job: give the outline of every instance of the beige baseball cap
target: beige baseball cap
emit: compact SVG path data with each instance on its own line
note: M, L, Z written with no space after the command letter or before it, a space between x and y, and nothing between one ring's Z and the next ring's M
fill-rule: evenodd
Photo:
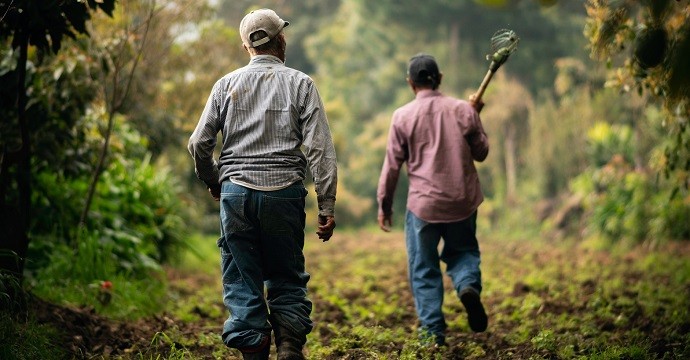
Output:
M246 46L252 48L265 44L281 32L283 28L289 25L289 22L282 20L272 9L259 9L248 13L242 20L239 28L241 39ZM252 42L250 38L252 34L263 29L267 34L267 36Z

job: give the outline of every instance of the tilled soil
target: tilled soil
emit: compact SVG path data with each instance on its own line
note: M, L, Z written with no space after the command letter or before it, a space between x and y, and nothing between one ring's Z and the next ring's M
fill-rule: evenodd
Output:
M75 359L110 358L143 358L167 358L172 346L183 348L195 359L217 359L218 344L206 344L199 341L182 344L151 341L161 334L173 332L194 340L200 334L219 334L225 315L212 317L199 308L199 321L181 321L165 313L133 322L112 320L99 315L93 309L58 306L33 297L29 301L29 312L41 323L50 324L61 331L63 337L55 341ZM492 324L493 319L506 318L512 309L502 304L507 297L521 299L529 295L541 298L541 305L527 316L536 318L547 314L573 318L584 318L592 309L587 306L601 288L601 279L591 278L574 283L578 295L573 298L558 297L553 291L533 287L517 278L513 281L512 291L485 297L483 301L490 319L489 330L480 334L460 332L449 334L447 347L430 350L431 356L435 353L444 359L500 359L559 358L552 349L537 349L528 341L516 345L508 340L521 321L505 320ZM630 290L622 290L609 296L613 299L626 299L626 315L629 320L624 325L616 324L608 318L593 324L597 331L604 332L614 341L625 338L626 333L631 331L644 333L658 359L671 355L688 345L669 341L669 329L659 318L666 315L646 312L637 299L638 294ZM314 303L313 319L317 325L310 336L317 337L322 344L328 344L338 336L329 327L318 324L348 324L352 322L342 309L313 292L311 298ZM363 325L380 326L386 328L406 328L411 332L417 326L413 300L410 293L402 287L395 289L374 289L383 293L396 292L398 305L405 309L403 316L372 319L369 325L365 319ZM199 287L218 286L216 277L168 270L172 290L182 295L194 293ZM605 254L569 254L556 251L551 254L540 253L532 258L533 263L560 261L564 267L570 266L583 256L600 256L596 261L605 264L613 260ZM368 359L371 353L355 346L336 351L325 360L345 359L351 360ZM403 343L391 343L376 344L374 350L393 358L403 352ZM617 275L623 284L634 284L640 282L643 275L632 267ZM402 268L393 274L386 274L390 283L407 284L406 271ZM677 319L673 332L682 334L690 332L690 319ZM364 292L351 290L342 294L348 301L357 302L366 297ZM525 249L519 247L509 250L486 246L486 250L516 256ZM468 343L477 344L485 351L483 355L469 354L467 348ZM679 256L690 256L690 245L672 251ZM680 290L679 296L690 296L690 283ZM460 306L450 308L458 316L464 316L464 309ZM228 359L238 359L236 352L224 352ZM660 285L670 279L658 276L655 280ZM634 255L620 261L637 262ZM558 281L573 281L564 277ZM333 261L338 261L334 250ZM535 334L544 329L534 329ZM318 271L319 265L311 267ZM547 328L550 324L540 324Z
M160 315L131 322L112 320L99 315L92 308L80 308L60 306L46 302L37 298L32 298L29 303L29 311L39 323L49 324L60 331L62 338L54 342L64 347L71 356L78 359L104 358L133 356L138 352L153 353L160 354L161 358L166 358L166 354L170 351L171 345L163 342L156 344L152 341L158 333L163 333L173 328L177 330L181 326L186 331L193 333L199 331L198 324L177 321L165 315ZM204 352L200 347L199 351Z

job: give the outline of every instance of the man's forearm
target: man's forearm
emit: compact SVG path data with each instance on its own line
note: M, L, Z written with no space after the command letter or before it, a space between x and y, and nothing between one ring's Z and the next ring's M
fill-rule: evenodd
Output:
M213 159L201 158L195 158L195 172L198 178L204 182L209 188L213 186L217 186L219 183L219 172L217 163Z
M337 178L320 181L315 185L315 189L317 194L317 204L318 202L319 215L324 216L334 216L334 211L336 198ZM333 174L334 177L338 175Z

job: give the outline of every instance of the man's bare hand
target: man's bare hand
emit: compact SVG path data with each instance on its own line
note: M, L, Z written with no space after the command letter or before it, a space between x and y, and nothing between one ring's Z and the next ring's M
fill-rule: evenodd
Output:
M477 112L480 113L483 108L485 104L484 103L481 99L477 100L477 98L476 94L472 94L471 96L470 94L469 100L470 104L474 107Z
M220 200L221 186L219 185L217 186L212 186L207 189L215 201L219 201Z
M317 234L319 238L326 242L332 237L335 226L336 228L336 223L333 216L326 216L318 215L318 222L319 224Z
M391 231L392 223L392 216L390 215L379 215L378 218L379 227L380 227L382 231L389 232Z

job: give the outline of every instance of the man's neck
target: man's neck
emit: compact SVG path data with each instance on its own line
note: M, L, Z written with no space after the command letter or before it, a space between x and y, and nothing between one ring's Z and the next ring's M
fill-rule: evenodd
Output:
M422 91L429 90L431 91L436 90L431 87L422 87L414 86L412 87L415 94L415 95L420 92Z
M250 57L263 56L272 56L277 58L282 62L284 63L285 62L285 58L284 54L281 56L271 53L252 52L250 52Z

